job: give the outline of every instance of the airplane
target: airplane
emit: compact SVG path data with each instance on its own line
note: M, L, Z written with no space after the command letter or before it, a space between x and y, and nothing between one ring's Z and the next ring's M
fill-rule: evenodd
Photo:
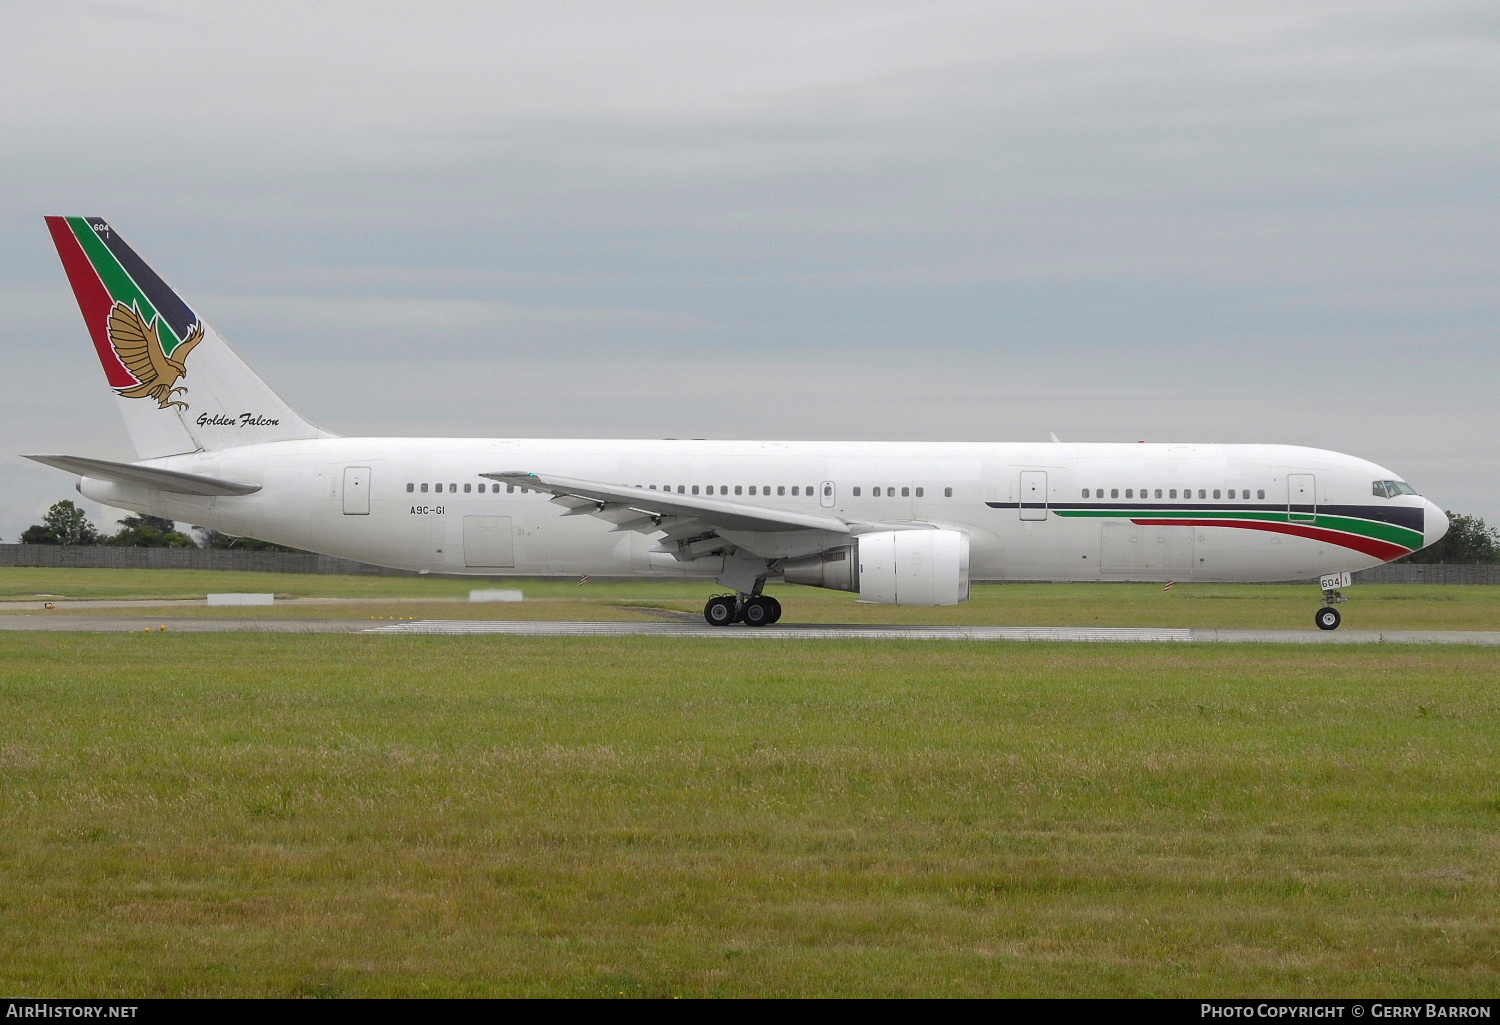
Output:
M670 577L712 580L727 592L709 598L703 616L712 625L770 626L781 618L781 604L764 590L769 579L851 592L863 603L952 606L970 599L972 582L1020 581L1270 582L1318 579L1324 597L1314 617L1318 629L1337 629L1351 572L1380 565L1437 542L1449 527L1444 513L1393 472L1368 460L1318 448L1262 444L898 442L397 438L336 436L301 417L100 217L45 218L139 460L128 463L82 456L34 455L26 457L78 475L78 493L102 504L376 565L428 573L468 575Z

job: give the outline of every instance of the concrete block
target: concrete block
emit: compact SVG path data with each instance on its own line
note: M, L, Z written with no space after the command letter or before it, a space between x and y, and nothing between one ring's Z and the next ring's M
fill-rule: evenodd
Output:
M519 590L492 589L488 590L471 590L469 597L470 602L519 602L523 600L523 592Z
M274 605L274 594L268 593L209 593L207 597L207 605L212 606L237 606L260 605Z

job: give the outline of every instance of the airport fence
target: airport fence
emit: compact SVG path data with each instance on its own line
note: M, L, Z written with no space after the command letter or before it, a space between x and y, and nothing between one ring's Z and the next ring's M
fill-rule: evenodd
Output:
M0 567L57 567L144 569L195 569L310 574L344 574L390 576L416 576L412 571L391 569L319 554L224 549L0 544Z
M1384 565L1352 574L1356 583L1500 585L1500 565L1414 564L1401 563Z
M193 569L288 573L414 576L415 572L386 568L320 554L208 549L0 544L0 567L60 567L146 569ZM1442 565L1392 564L1354 573L1355 583L1500 585L1500 565Z

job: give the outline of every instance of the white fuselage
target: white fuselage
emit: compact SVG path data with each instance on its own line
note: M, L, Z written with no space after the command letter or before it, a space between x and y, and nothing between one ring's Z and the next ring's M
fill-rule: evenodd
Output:
M1372 496L1372 482L1397 476L1374 463L1330 451L1280 445L787 442L772 441L337 438L270 443L150 460L149 465L262 485L253 495L211 498L173 495L85 477L79 491L102 503L368 563L417 571L483 575L715 575L717 559L682 562L653 549L654 538L585 515L568 515L546 495L496 483L480 474L515 471L538 472L692 494L711 492L736 502L864 521L931 524L969 534L971 577L976 580L1147 580L1258 581L1291 580L1375 566L1419 546L1437 508L1416 495Z

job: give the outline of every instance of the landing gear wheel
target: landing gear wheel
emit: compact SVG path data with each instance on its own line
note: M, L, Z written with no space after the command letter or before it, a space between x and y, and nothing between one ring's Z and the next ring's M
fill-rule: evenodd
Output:
M720 596L709 600L704 609L704 617L707 623L712 626L725 626L733 624L739 617L735 598L726 596Z
M1332 607L1325 607L1318 610L1315 615L1315 623L1319 629L1329 631L1337 629L1341 622L1341 615L1337 609Z
M775 621L775 614L778 610L774 600L761 596L757 596L748 599L744 602L741 612L741 619L745 625L755 627L766 626Z
M767 625L773 625L778 622L782 615L782 606L778 600L769 596L762 596L762 600L768 604L771 610L771 615L768 621Z

